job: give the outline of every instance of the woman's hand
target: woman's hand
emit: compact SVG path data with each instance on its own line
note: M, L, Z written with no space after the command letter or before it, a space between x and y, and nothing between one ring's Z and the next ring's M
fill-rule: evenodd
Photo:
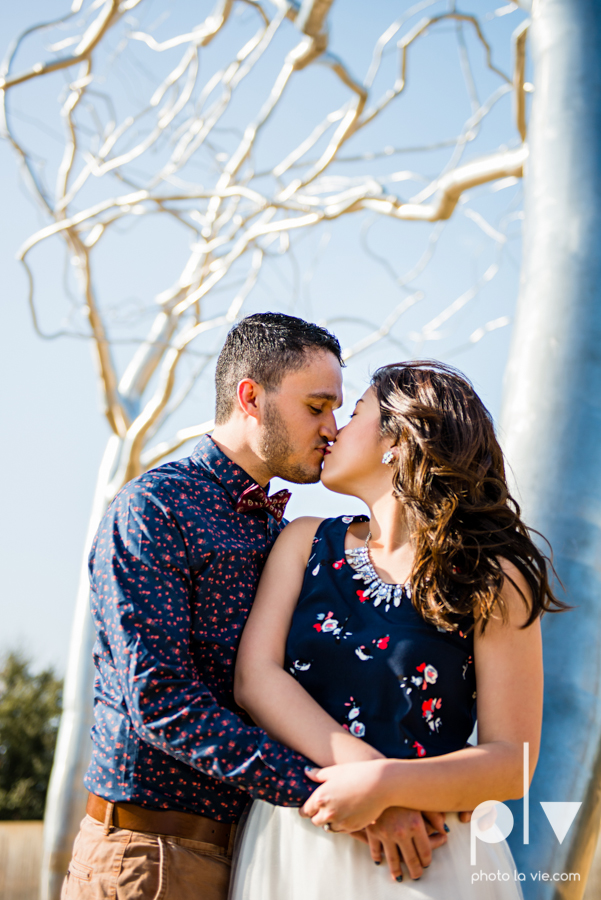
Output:
M361 830L375 822L387 806L386 801L381 795L381 774L383 761L375 760L366 762L342 764L319 769L306 769L308 777L320 784L300 810L302 816L311 818L313 824L317 826L330 825L333 831L353 832Z

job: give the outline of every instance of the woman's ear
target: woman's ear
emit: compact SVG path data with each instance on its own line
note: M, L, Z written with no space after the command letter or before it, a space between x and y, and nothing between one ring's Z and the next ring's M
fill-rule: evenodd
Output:
M382 457L382 463L386 465L391 465L398 460L398 451L396 447L392 447L385 452Z

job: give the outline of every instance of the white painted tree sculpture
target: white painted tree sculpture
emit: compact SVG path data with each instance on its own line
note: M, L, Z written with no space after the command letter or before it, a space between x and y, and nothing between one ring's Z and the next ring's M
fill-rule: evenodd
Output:
M211 428L211 422L180 421L189 393L208 380L224 334L251 306L266 273L293 257L304 236L329 224L332 231L354 214L367 211L372 217L435 223L422 251L405 276L394 275L401 297L378 322L362 309L322 309L318 318L350 338L344 354L349 362L378 343L393 338L400 318L425 297L415 281L432 257L443 222L449 219L469 188L502 179L508 184L520 177L528 152L525 142L524 23L514 32L514 71L507 75L495 65L481 20L440 0L423 0L409 8L378 38L366 76L358 81L343 61L329 52L326 22L333 0L261 2L257 0L220 0L211 11L200 3L187 10L190 28L177 32L169 3L156 0L74 0L70 11L54 22L35 25L13 43L0 72L3 135L13 145L29 187L48 223L29 238L18 254L29 276L32 322L42 338L79 337L92 342L110 437L102 460L85 551L107 504L121 486ZM424 172L399 170L394 161L403 148L363 149L385 116L405 90L416 46L446 28L458 46L472 112L456 136L424 148ZM87 571L83 565L65 693L65 705L46 817L44 897L56 898L84 801L82 778L89 752L92 629L88 611ZM129 240L142 220L151 220L155 235L164 230L169 247L180 246L182 263L172 283L138 305L125 322L100 286L111 242ZM25 93L61 76L61 97L53 115L61 115L65 137L59 157L19 138L19 115ZM69 264L64 285L72 306L55 331L45 331L39 305L40 264L35 263L37 249L46 244L58 250L60 242ZM298 141L276 131L292 85L317 66L328 80L326 99L339 102L322 114L321 97L308 96L316 112L299 117L311 125ZM472 285L403 340L409 351L420 349L472 300L499 270L496 262L475 276ZM509 92L515 97L514 125L507 119L507 146L463 163L463 152L477 139L489 111ZM486 100L479 101L466 44L467 34L496 83ZM467 204L464 210L500 249L506 236ZM486 322L462 339L468 346L509 321L505 315ZM45 56L22 70L19 63L42 34L47 43ZM397 66L393 81L381 88L383 60L395 45ZM448 158L435 175L428 174L427 152L447 148ZM404 200L391 192L389 185L417 182L420 191ZM510 3L488 16L488 25L518 7ZM133 87L116 65L129 59ZM376 159L390 164L385 174L373 174ZM132 266L143 276L144 260L132 256ZM56 183L52 192L44 181L53 167ZM149 253L161 245L153 237Z

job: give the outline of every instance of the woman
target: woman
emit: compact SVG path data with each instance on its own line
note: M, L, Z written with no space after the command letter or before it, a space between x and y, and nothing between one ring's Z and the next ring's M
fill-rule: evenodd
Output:
M471 897L516 900L521 894L508 844L477 842L477 870L470 865L470 826L461 822L458 813L488 801L522 797L524 742L529 743L530 780L538 757L543 693L540 614L567 608L550 591L546 560L532 541L507 488L502 455L489 414L464 376L436 362L413 362L380 368L326 456L321 479L328 489L362 498L371 515L331 519L301 518L288 525L270 553L240 646L235 679L236 700L269 734L315 761L323 769L310 772L318 787L301 812L254 801L239 850L232 886L232 900L330 900L333 896L433 900L466 900ZM383 824L391 814L407 817L400 839L383 839ZM429 821L427 844L407 823L419 809ZM509 880L472 880L472 872L509 873ZM478 746L466 744L475 720L476 688L478 700ZM394 879L373 867L385 855ZM359 832L369 847L337 831Z

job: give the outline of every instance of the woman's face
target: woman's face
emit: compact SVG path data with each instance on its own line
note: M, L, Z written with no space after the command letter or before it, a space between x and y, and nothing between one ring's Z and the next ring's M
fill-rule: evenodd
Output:
M391 479L391 469L381 463L383 454L391 445L391 440L381 438L380 427L380 410L375 391L370 386L357 403L349 423L337 432L335 442L327 449L321 476L322 483L329 489L341 493L362 496L365 490L383 481L389 486Z

